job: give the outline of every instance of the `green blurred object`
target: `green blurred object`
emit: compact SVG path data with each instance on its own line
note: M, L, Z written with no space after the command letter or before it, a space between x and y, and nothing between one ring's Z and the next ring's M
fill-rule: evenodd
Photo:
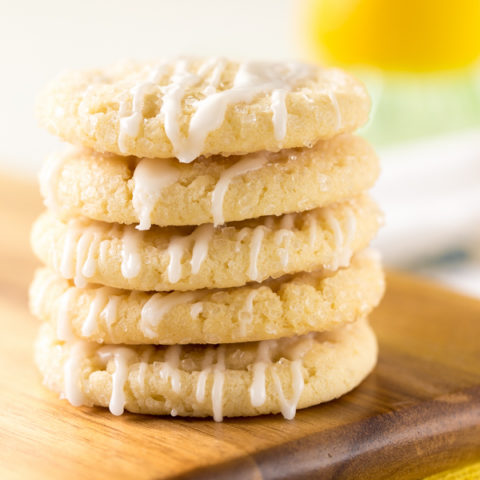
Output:
M358 70L356 75L364 81L372 97L372 112L370 122L359 132L378 146L384 146L406 141L435 136L480 126L480 69L476 67L465 70L424 74L418 73L399 73L395 74L372 70Z
M441 2L431 0L303 0L303 30L307 47L312 58L328 65L337 65L349 70L356 69L358 76L364 80L373 98L372 121L362 132L376 145L383 146L470 129L480 125L480 0L457 0L453 2Z

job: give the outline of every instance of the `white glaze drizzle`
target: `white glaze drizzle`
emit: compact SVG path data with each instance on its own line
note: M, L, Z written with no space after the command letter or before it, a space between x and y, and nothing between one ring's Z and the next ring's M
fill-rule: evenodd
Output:
M210 224L204 224L196 228L190 235L184 236L173 236L170 241L167 250L169 257L169 263L167 269L167 274L169 282L174 283L178 282L182 277L182 260L186 250L193 240L192 257L190 262L192 275L198 273L208 253L209 244L213 233L213 226Z
M194 238L194 244L192 252L191 264L191 268L192 274L197 274L199 271L208 253L209 244L211 239L213 235L214 229L211 224L205 224L196 228L191 237Z
M302 369L302 358L311 346L315 334L309 334L302 337L296 337L280 340L269 340L258 342L256 361L253 365L253 375L252 382L249 389L251 405L255 407L260 407L265 403L266 397L266 369L268 365L272 365L271 373L277 396L283 416L288 419L292 419L295 415L297 405L304 387L304 383ZM281 365L281 363L272 364L271 359L271 351L279 346L283 355L287 355L290 359L290 366L292 378L291 384L293 391L290 399L286 399L281 382L275 367Z
M96 234L90 229L93 227L87 227L79 236L76 246L76 264L74 280L75 285L82 288L86 286L88 278L92 276L95 270L95 264L92 253L90 253L93 249Z
M167 250L169 257L169 263L167 269L167 274L169 283L175 283L179 281L182 276L182 266L181 262L184 254L184 251L187 247L189 243L189 237L173 236L170 241Z
M90 345L86 342L80 340L71 344L69 354L64 366L64 388L65 398L74 406L80 406L84 404L86 400L81 387L81 374L82 362L86 357L90 349Z
M172 389L175 393L179 393L181 388L181 384L179 366L182 347L179 345L171 345L166 349L165 354L164 361L161 368L160 373L161 378L165 380L170 380L171 385Z
M160 81L167 70L167 64L161 64L152 70L146 81L137 84L130 89L130 93L133 95L132 100L132 105L130 114L126 115L126 102L121 102L119 109L119 114L120 118L119 122L118 149L123 153L127 153L126 136L133 138L137 137L139 133L141 125L144 119L143 112L145 97Z
M265 227L262 225L258 225L253 231L251 244L250 255L250 260L249 264L248 275L249 279L254 281L258 280L259 276L258 268L257 263L263 240L265 232Z
M323 212L325 220L326 219L328 227L332 230L334 236L335 252L335 258L332 264L328 266L331 270L336 270L340 267L348 265L352 254L351 243L353 242L356 228L356 217L353 211L349 208L345 211L346 221L346 234L344 235L338 219L334 217L330 209L326 208Z
M203 303L201 302L197 302L193 304L192 303L190 310L190 314L193 320L197 320L199 316L203 311Z
M142 263L139 249L139 245L143 237L142 232L128 226L125 226L123 229L121 254L122 258L121 269L122 275L127 279L136 277L140 271Z
M119 295L110 295L107 302L105 307L101 314L104 317L107 330L110 337L111 341L114 341L113 326L116 322L118 317L118 305L120 302L122 297Z
M291 213L292 214L286 214L281 217L280 224L280 229L275 233L274 238L275 243L279 246L283 244L283 247L279 249L281 259L281 263L284 268L287 267L289 259L289 248L291 240L293 235L293 231L295 218L295 214Z
M292 236L292 232L284 230L279 230L281 231L277 231L274 238L277 245L284 243L284 247L280 248L279 247L279 251L282 267L286 268L288 266L289 256L289 244L291 240Z
M329 229L332 231L334 238L334 243L336 250L343 245L343 233L341 227L337 218L333 215L332 211L327 207L323 212L325 218Z
M221 422L223 419L223 388L225 377L225 345L219 345L216 351L217 355L216 362L213 368L212 403L213 417L214 421Z
M196 386L195 397L197 402L203 403L205 399L205 391L206 381L209 374L211 372L213 361L215 354L215 349L211 347L207 347L202 362L202 369L199 373Z
M101 240L101 236L103 229L94 225L91 232L91 236L88 242L88 249L86 258L84 262L81 270L82 276L88 279L92 277L95 273L97 264L95 258L95 252L98 252L99 248L98 247Z
M73 219L68 222L68 226L64 241L59 271L62 276L67 279L71 279L75 276L74 271L73 258L75 253L75 249L78 237L80 235L79 230L80 221Z
M225 195L231 182L235 177L244 175L247 173L260 169L268 160L266 155L258 155L249 156L237 162L222 172L218 181L212 193L211 199L212 205L212 212L214 224L215 226L224 224L223 206Z
M209 71L213 69L221 57L211 57L202 63L198 69L198 73L197 73L199 77L205 77Z
M129 364L137 358L136 353L131 348L125 347L104 346L97 350L97 353L100 359L106 363L113 357L114 363L114 371L111 376L112 378L112 390L109 405L109 409L112 414L117 416L123 414L126 401L124 388L128 377L128 372Z
M146 346L140 357L140 361L137 374L137 381L139 388L140 395L144 398L146 397L145 392L146 390L145 385L146 371L151 358L155 350L154 346Z
M137 138L144 119L143 112L146 95L156 88L163 92L160 114L164 120L165 132L171 143L176 157L182 162L189 163L201 155L205 140L211 132L220 127L224 120L228 106L235 103L250 103L257 94L272 92L271 107L275 138L280 142L286 135L287 111L285 101L286 95L298 82L315 77L315 70L308 65L291 63L285 64L250 62L240 64L231 87L222 91L217 91L227 62L224 58L210 59L200 66L197 74L189 71L191 61L185 58L178 60L169 83L165 86L158 85L162 78L167 73L168 65L164 62L152 70L146 80L134 85L130 90L132 97L132 108L128 112L126 99L121 102L119 108L119 125L118 146L121 153L127 153L126 137ZM181 133L179 122L183 108L182 103L188 100L195 110L187 126L187 136ZM187 96L187 89L202 84L206 84L201 90L204 96L199 99ZM210 75L206 80L205 76L210 70Z
M257 352L257 357L253 367L253 379L249 389L251 403L253 407L258 407L264 404L266 399L266 382L265 371L267 366L270 361L270 350L274 345L276 341L263 341L259 342Z
M286 97L287 91L283 89L277 89L272 92L271 106L273 114L272 116L272 120L274 128L274 135L276 140L279 141L283 140L286 134L287 128L287 122L288 114L286 106Z
M115 223L113 223L108 230L106 236L111 241L102 241L99 246L98 261L99 264L105 264L108 260L110 256L110 247L112 239L118 239L121 234L122 225ZM123 246L120 247L123 249Z
M74 287L70 287L60 297L58 301L57 319L57 323L56 328L57 338L62 341L70 341L75 338L71 326L71 318L69 314L69 310L77 291Z
M198 300L201 294L198 292L193 291L189 292L156 293L155 292L143 306L141 312L140 325L140 329L144 335L150 338L155 338L157 335L157 329L159 324L167 313L176 306Z
M206 72L212 68L212 73L208 79L207 84L203 90L203 94L208 96L216 92L220 83L221 77L227 63L227 61L225 58L221 57L216 58L214 57L204 63L199 69L198 74L201 77L205 76Z
M332 263L327 267L332 270L337 270L340 265L340 259L342 252L344 239L343 234L340 224L338 220L333 214L329 208L327 208L322 211L328 227L332 232L333 234L334 244L334 257Z
M255 62L244 63L239 66L231 88L221 91L217 91L217 87L220 82L222 73L226 63L224 59L219 59L215 61L209 61L200 67L198 74L190 73L188 60L184 59L179 61L172 76L171 83L165 87L161 112L164 118L165 128L166 133L173 146L175 156L182 162L189 163L199 156L202 152L204 142L210 133L220 127L224 120L226 111L230 104L242 102L249 103L258 94L277 90L275 111L278 112L273 121L277 124L277 134L281 136L286 113L284 93L292 88L298 82L314 76L314 70L306 65L290 63L286 65L286 71L284 65ZM198 100L193 99L194 112L190 119L187 136L181 135L179 123L179 119L182 109L182 103L186 95L186 89L197 85L201 83L206 72L213 67L212 73L203 92L205 97ZM283 105L280 104L283 97Z
M178 150L180 154L176 155L182 162L190 162L201 153L205 140L210 133L220 127L223 122L227 108L231 103L243 102L250 103L256 95L277 89L290 90L297 81L312 77L313 71L309 66L298 64L287 64L287 72L280 64L268 64L257 62L247 62L240 65L231 88L208 96L197 103L197 108L191 119L188 132L188 136Z
M302 361L299 359L291 361L290 365L292 378L291 382L293 393L290 399L286 399L280 379L275 369L272 369L272 375L275 387L280 404L282 414L286 419L290 420L295 417L297 405L304 387L304 382L302 370Z
M112 289L107 287L99 287L94 290L95 294L93 299L90 303L89 311L84 321L82 326L81 331L82 336L87 337L92 335L98 331L98 326L100 315L105 309L109 302L109 296L112 292Z
M240 251L242 242L246 237L250 231L251 230L247 227L244 227L237 233L236 238L235 252L237 253Z
M200 77L188 71L189 61L185 59L181 59L177 64L171 79L171 83L166 86L163 97L163 101L160 114L163 115L165 132L171 143L174 151L174 155L182 162L189 163L195 159L198 155L196 154L187 158L185 145L180 130L179 121L179 117L182 110L182 102L185 96L185 91L189 86L193 86L200 82Z
M339 105L336 97L333 91L328 91L326 92L331 102L335 112L336 118L336 123L335 128L337 131L341 129L343 122L343 121Z
M65 154L58 153L50 156L42 167L39 174L40 190L44 200L44 205L49 209L54 211L58 210L57 190L62 168L65 162Z
M279 340L269 340L258 342L256 358L252 370L252 382L249 388L250 401L253 407L261 407L266 402L266 369L270 364L273 383L283 416L287 419L292 419L295 415L297 405L304 388L304 382L302 368L302 358L311 347L315 334L309 334L301 337ZM124 387L128 377L128 368L131 363L140 360L137 375L137 382L140 394L145 396L145 374L156 347L151 346L145 347L139 357L135 350L127 347L106 346L97 349L97 355L105 364L113 358L115 367L112 376L112 392L109 404L110 411L115 415L123 414L125 402ZM195 396L197 403L205 402L206 384L209 374L213 373L211 396L213 417L215 421L223 421L223 391L225 376L225 363L226 345L220 345L216 347L206 347L196 385ZM75 407L86 402L82 392L80 375L82 362L93 348L93 344L79 340L73 343L64 367L65 396ZM172 345L166 349L160 371L160 375L163 380L170 380L173 392L179 393L181 389L180 371L181 345ZM282 365L283 361L272 363L271 350L280 348L278 354L289 357L292 393L288 400L285 395L280 378L275 367Z
M88 226L82 225L81 221L75 219L69 221L64 241L63 249L61 257L60 270L61 275L65 278L74 280L75 285L82 288L86 286L87 280L95 274L96 268L95 252L97 252L104 227L99 224L95 224Z
M239 333L242 337L246 335L246 330L247 326L252 322L253 306L253 302L257 294L257 290L255 289L250 291L246 297L244 304L238 314L239 326Z
M179 170L172 165L170 161L161 159L154 159L144 158L139 161L134 171L133 177L134 185L132 197L132 203L139 220L138 230L148 230L151 226L151 214L162 193L162 190L176 182L180 174Z
M302 358L312 346L312 345L317 334L314 331L299 337L288 337L283 339L284 344L283 349L290 359L295 360Z

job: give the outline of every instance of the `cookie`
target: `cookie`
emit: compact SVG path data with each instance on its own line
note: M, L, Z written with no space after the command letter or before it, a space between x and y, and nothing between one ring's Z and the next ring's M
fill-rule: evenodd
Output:
M82 148L55 154L48 158L41 172L41 189L48 207L56 210L57 214L65 218L82 215L92 219L125 224L139 223L139 229L148 229L151 224L163 226L174 225L198 225L204 223L220 224L268 215L273 215L308 210L352 197L371 187L378 176L379 162L373 150L364 139L351 135L342 135L333 139L318 143L310 149L304 148L284 150L278 153L263 152L233 158L217 157L200 159L190 164L181 164L174 159L141 159L96 153Z
M40 123L52 133L73 144L90 147L96 151L153 158L177 158L186 164L200 156L242 154L264 150L273 151L304 146L311 146L320 140L332 137L343 132L352 132L367 121L370 102L363 84L339 69L294 63L252 62L239 63L221 58L202 59L180 58L167 61L149 62L122 62L108 68L65 73L52 82L39 98L37 112Z
M214 346L174 345L169 347L137 346L103 346L82 341L67 343L58 340L51 325L43 324L36 342L35 359L46 387L59 393L73 405L108 406L113 414L118 415L125 410L138 413L200 417L211 416L219 422L224 417L249 416L280 412L288 419L293 418L297 408L303 408L331 400L345 394L359 384L373 368L376 362L377 350L375 335L366 321L360 320L334 331L266 341Z
M72 282L64 279L47 269L38 270L30 289L30 302L32 314L51 324L60 340L68 340L74 337L105 344L181 344L224 343L257 341L331 330L339 326L366 316L379 302L384 290L384 279L379 260L370 254L362 253L354 257L350 266L334 272L322 271L297 275L231 289L159 293L121 290L102 286L75 287Z
M367 195L346 202L307 212L248 220L216 228L209 224L193 227L154 227L147 231L140 231L129 225L110 224L84 219L73 219L67 222L62 221L49 212L42 214L34 224L31 235L33 250L40 260L67 279L74 279L77 286L85 286L88 282L126 289L150 291L191 290L206 288L222 288L242 286L251 281L260 282L270 277L275 278L288 274L325 268L334 270L340 266L348 265L352 254L366 247L377 231L381 220L377 206Z

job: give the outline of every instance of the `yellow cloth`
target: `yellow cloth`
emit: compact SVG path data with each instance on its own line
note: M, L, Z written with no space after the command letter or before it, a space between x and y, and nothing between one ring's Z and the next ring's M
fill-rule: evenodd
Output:
M458 469L454 469L450 470L430 476L423 480L480 480L480 462L468 466Z

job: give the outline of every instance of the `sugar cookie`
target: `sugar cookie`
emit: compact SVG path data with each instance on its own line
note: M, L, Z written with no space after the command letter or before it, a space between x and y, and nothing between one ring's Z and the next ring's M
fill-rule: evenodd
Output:
M148 291L191 290L206 288L223 288L241 286L251 281L260 282L270 277L276 278L283 275L326 268L333 270L349 264L352 254L366 247L377 232L381 219L377 205L367 196L361 196L350 201L307 212L255 219L215 228L210 223L196 227L154 227L147 231L140 231L131 226L123 226L84 219L73 219L65 223L47 211L34 224L31 237L34 252L45 264L65 278L74 280L79 287L91 282L119 288Z
M200 417L211 416L219 422L223 417L248 416L280 412L288 419L293 418L297 408L303 408L337 398L357 386L374 367L377 355L375 335L366 321L361 320L331 332L257 342L211 346L175 345L168 347L99 345L82 341L67 343L58 340L50 324L43 324L36 343L35 358L46 386L59 393L75 406L86 405L108 406L113 414L118 415L125 410L138 413Z
M313 145L319 140L329 138L343 132L351 132L366 122L370 106L368 95L360 82L341 70L297 63L251 62L240 63L220 58L206 59L179 58L174 60L147 63L133 62L121 62L106 69L68 72L60 76L47 87L39 99L37 111L41 124L54 134L71 143L91 147L97 151L153 158L175 157L187 164L202 155L223 154L243 154L262 150L277 151L281 149Z
M88 150L76 149L52 155L47 160L41 172L41 189L48 207L64 218L82 216L97 220L127 224L138 223L140 229L148 229L151 224L163 226L176 225L198 225L204 223L220 224L268 215L275 215L312 209L355 196L372 186L379 173L379 163L374 151L364 139L350 135L342 135L331 140L319 143L311 149L301 148L272 153L263 152L234 158L215 157L210 159L201 158L190 164L180 164L174 159L140 159L95 153Z
M300 273L293 276L232 289L158 293L123 290L100 286L90 285L86 288L79 288L46 268L37 271L30 290L30 302L32 313L41 320L48 321L54 328L60 340L68 340L74 337L106 344L179 344L224 343L257 341L331 330L343 324L365 317L378 303L384 291L384 279L379 260L366 253L360 253L353 258L350 266L333 272Z

